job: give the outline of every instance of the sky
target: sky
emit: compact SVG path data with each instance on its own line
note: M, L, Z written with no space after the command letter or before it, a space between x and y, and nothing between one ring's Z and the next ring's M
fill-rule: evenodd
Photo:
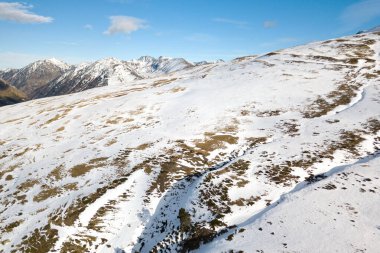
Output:
M315 41L329 39L351 34L380 25L380 0L206 0L56 0L25 0L0 2L0 69L22 67L38 59L57 58L72 64L112 57L125 60L147 55L154 56L182 57L191 61L212 60L222 59L227 60L246 55L259 54Z

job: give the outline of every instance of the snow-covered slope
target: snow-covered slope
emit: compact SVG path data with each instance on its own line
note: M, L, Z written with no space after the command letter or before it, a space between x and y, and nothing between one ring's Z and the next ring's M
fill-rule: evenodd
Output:
M24 92L30 97L34 90L48 83L54 79L61 75L71 67L67 64L56 59L52 58L53 59L42 60L32 63L23 68L19 69L11 69L1 72L0 73L0 78L5 80L12 84L17 88Z
M379 149L380 113L380 34L366 33L292 48L263 55L242 57L230 62L195 66L161 76L132 81L127 85L121 83L68 95L35 100L0 108L0 251L9 252L143 252L178 252L197 249L201 244L216 240L221 246L209 246L216 251L234 249L254 247L257 240L244 241L240 235L223 247L224 239L238 228L254 232L265 212L273 210L273 221L284 215L298 215L290 210L291 201L275 206L281 197L305 184L320 179L317 175L328 172L338 166L354 163ZM337 236L337 240L329 240L332 250L344 245L342 252L353 252L371 243L354 244L341 243L343 236ZM357 228L367 228L369 224L357 224L375 218L371 223L379 224L378 216L364 211L354 215ZM376 172L356 172L372 180L363 189L370 194L370 189L380 188ZM289 240L281 241L297 250L303 250L291 234L300 224L295 223L294 228L289 230ZM304 189L296 196L314 197L323 201L325 195L322 190L313 194ZM335 227L328 225L330 233L343 233L347 223ZM346 194L354 193L357 186L346 183ZM277 225L277 236L283 236L287 230ZM330 182L340 188L333 177L314 185ZM263 244L262 248L278 250L276 245ZM349 204L359 211L363 209L350 200ZM325 207L338 193L326 198ZM315 204L306 209L317 213ZM347 170L357 171L361 166L354 166ZM295 201L293 206L298 207L303 200ZM371 241L376 234L363 238ZM352 181L360 179L353 175ZM306 213L300 221L307 219Z
M198 252L269 252L378 252L380 245L380 214L379 210L380 202L380 154L369 156L352 165L333 168L330 173L326 174L327 178L318 182L302 183L293 191L282 196L281 200L263 210L264 211L232 229L209 244L202 246Z

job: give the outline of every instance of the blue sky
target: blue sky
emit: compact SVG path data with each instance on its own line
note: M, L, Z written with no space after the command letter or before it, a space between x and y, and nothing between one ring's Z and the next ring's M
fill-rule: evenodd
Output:
M0 29L2 36L0 43L0 68L21 67L34 60L54 57L72 63L97 60L102 58L111 57L122 59L136 58L142 55L181 57L194 61L221 59L228 60L239 56L262 53L318 40L322 40L350 34L358 31L380 25L380 0L260 0L100 0L25 0L21 2L14 1L0 2Z

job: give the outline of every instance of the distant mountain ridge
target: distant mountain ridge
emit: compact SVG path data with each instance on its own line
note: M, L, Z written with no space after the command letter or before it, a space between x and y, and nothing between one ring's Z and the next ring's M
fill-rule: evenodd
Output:
M0 77L13 84L18 88L27 94L29 99L60 95L83 91L83 90L115 84L126 83L136 80L149 78L167 74L201 65L213 63L205 61L197 63L193 63L182 58L170 58L161 56L157 58L149 56L143 56L137 59L125 61L114 58L108 58L89 63L84 63L76 65L71 65L56 59L41 60L30 64L23 68L19 69L10 69L0 73Z

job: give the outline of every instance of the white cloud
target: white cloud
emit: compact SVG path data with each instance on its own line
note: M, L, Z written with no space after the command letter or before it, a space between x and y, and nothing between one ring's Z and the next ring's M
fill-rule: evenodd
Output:
M271 20L267 20L266 22L265 20L263 24L264 28L268 29L273 28L278 24L276 22Z
M0 2L0 19L2 20L6 20L13 21L21 23L49 23L53 21L53 18L39 15L33 13L29 11L33 6L20 3L16 2L12 3L8 2Z
M129 34L135 31L146 28L148 23L144 20L133 17L127 16L112 16L110 17L111 23L108 29L104 33L108 35L111 35L119 33Z
M357 28L373 19L380 16L380 0L363 0L351 5L344 9L344 10L340 16L340 20L344 23L347 29L353 29Z
M248 25L248 23L244 21L230 19L224 18L214 18L213 21L215 22L228 24L240 26L244 26Z
M93 30L93 26L91 24L87 24L83 26L84 29L89 30Z

